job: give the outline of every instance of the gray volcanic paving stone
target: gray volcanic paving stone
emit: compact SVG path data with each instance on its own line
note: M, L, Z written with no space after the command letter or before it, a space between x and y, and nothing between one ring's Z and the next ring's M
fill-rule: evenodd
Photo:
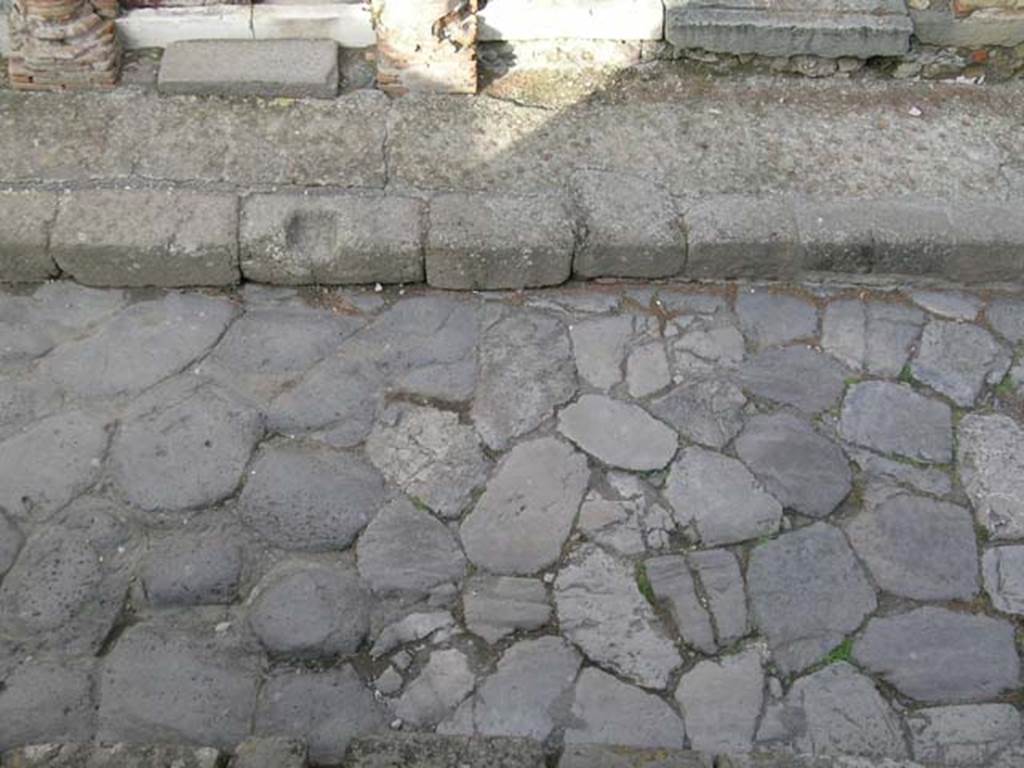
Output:
M736 299L735 307L743 332L757 349L782 344L798 339L806 339L818 336L818 310L812 303L801 297L764 290L751 289L740 291Z
M91 741L95 734L95 705L92 694L92 659L72 660L48 660L28 659L4 677L0 692L0 752L26 745L57 742L70 743Z
M1024 615L1024 545L995 547L986 551L982 559L982 570L985 588L995 608L1003 612Z
M914 291L911 296L914 302L923 308L936 315L953 320L974 321L982 308L983 303L980 298L960 291Z
M337 670L318 672L295 671L279 673L270 678L261 691L253 729L256 735L277 735L303 739L308 744L310 761L316 764L337 764L343 759L350 742L355 737L380 731L386 728L385 713L350 665L346 665Z
M844 399L839 428L841 437L846 440L884 454L895 454L918 461L948 464L952 459L953 440L952 431L952 414L949 406L938 400L924 397L906 386L887 382L871 381L853 385Z
M242 549L228 531L208 531L201 534L186 534L153 539L141 575L148 600L155 605L184 605L231 604L237 597L243 562Z
M840 531L824 523L816 523L758 546L752 551L747 571L747 579L752 612L757 625L765 634L775 662L786 673L798 672L817 662L830 650L841 643L845 635L857 629L865 617L875 610L878 601L866 575Z
M846 526L847 535L854 549L883 591L919 600L969 600L979 592L977 544L971 514L967 509L947 502L900 493L876 505L866 505Z
M174 511L212 505L235 493L254 448L263 433L263 422L259 413L229 392L201 380L183 377L166 383L137 400L126 412L111 448L111 473L131 504L145 511Z
M1012 343L1018 344L1024 341L1024 300L1007 298L993 299L986 311L986 318L994 330Z
M675 692L675 696L686 723L691 747L698 751L713 753L746 752L751 747L764 696L764 675L760 653L754 648L719 659L702 661L683 675Z
M899 716L879 693L872 681L846 662L837 662L796 681L785 698L786 719L804 725L795 733L794 745L799 752L810 754L848 754L868 757L901 759L909 756Z
M439 725L437 733L449 735L521 736L540 741L546 739L559 721L563 699L572 688L582 661L578 652L560 637L546 636L540 638L521 641L504 652L494 672L479 684L474 694L464 701L452 716Z
M683 721L662 699L620 681L611 675L596 668L590 667L583 670L576 684L569 724L565 732L565 744L604 744L641 747L683 748L686 732Z
M807 422L796 415L782 412L751 418L735 443L737 455L774 496L786 507L806 516L822 518L830 514L849 493L852 487L852 474L846 457L839 445L820 434Z
M838 300L829 304L824 315L822 330L822 348L854 370L864 370L871 375L893 377L898 375L909 358L912 346L919 336L926 315L918 309L901 304L881 301Z
M665 388L671 383L671 373L666 352L662 342L658 341L636 348L627 358L626 369L627 388L631 397L639 399L647 397Z
M128 628L102 662L97 739L102 742L169 743L205 744L231 750L248 735L260 680L259 664L229 641L215 636L209 629L200 634L183 626L175 628L148 622Z
M400 592L424 594L440 584L462 581L466 568L466 560L452 532L443 524L427 512L417 508L406 498L398 498L387 504L369 524L359 539L356 549L359 572L372 589L377 593Z
M555 581L554 592L559 625L563 635L574 643L592 662L606 667L642 686L657 689L665 689L673 670L681 664L681 658L674 644L667 635L652 607L639 590L633 567L613 557L594 545L584 545L577 549L568 563L563 567Z
M449 611L437 611L429 613L410 613L398 621L388 625L382 630L371 648L371 656L376 658L391 652L400 645L416 642L429 637L438 631L452 629L456 622Z
M5 191L0 194L0 275L4 282L30 282L46 280L57 275L59 270L47 250L48 229L56 217L58 196L50 192Z
M673 508L675 518L680 525L695 524L704 546L712 546L738 542L770 534L778 530L782 515L782 507L777 500L767 493L742 463L730 457L698 447L690 447L683 450L671 468L664 491L665 498Z
M367 439L367 455L387 479L397 485L410 496L428 507L442 518L457 518L470 502L474 491L486 482L492 464L484 455L475 431L471 426L460 424L458 413L402 403L385 412Z
M846 370L832 358L818 351L799 346L765 350L741 366L739 380L748 391L756 396L794 407L808 414L814 414L828 409L837 403L844 390Z
M270 653L290 658L321 659L354 653L361 645L369 629L370 597L354 568L287 561L270 572L256 588L248 619L252 630Z
M657 601L666 606L683 641L687 644L707 654L713 654L717 649L715 634L708 609L703 605L697 593L694 579L685 557L681 555L666 555L645 560L643 566L653 594Z
M321 448L282 444L268 446L259 452L249 471L246 484L239 500L239 514L242 520L270 543L281 548L315 551L343 549L349 546L382 505L384 496L384 483L377 471L365 460L357 456Z
M13 521L0 510L0 578L9 571L15 561L24 541L23 535Z
M1016 648L1014 627L1008 622L983 616L958 613L935 607L924 607L897 616L873 618L853 647L854 658L859 665L883 678L903 694L922 702L970 702L993 698L1019 685L1020 664Z
M394 713L405 722L418 726L435 725L450 714L473 690L476 680L465 654L458 649L434 650L417 677L407 685L404 692L394 703Z
M983 765L1002 750L1019 743L1022 736L1021 715L1011 704L978 704L974 705L955 705L917 710L906 718L913 746L914 757L919 761L950 766L976 766Z
M466 583L463 594L463 610L467 629L492 644L518 630L530 630L540 628L550 619L552 611L544 584L535 578L475 576Z
M496 573L528 575L547 567L556 561L569 534L584 494L589 477L586 458L567 444L555 438L546 437L519 444L504 457L475 507L461 525L460 536L469 559L480 568Z
M746 634L748 630L748 612L745 586L737 557L730 551L725 549L692 551L686 555L689 565L701 583L713 621L719 645L727 646Z
M636 555L644 552L646 548L643 529L646 525L644 504L642 499L617 500L604 498L592 490L582 504L577 524L578 529L585 538L615 552L625 555Z
M622 365L632 341L645 337L653 337L654 328L650 318L633 314L618 314L586 320L573 324L569 329L578 372L585 381L598 389L607 390L622 381L623 375Z
M741 389L726 378L696 378L684 382L656 400L649 407L651 413L677 430L682 437L702 445L720 450L739 433L743 425L743 410L747 400Z
M471 411L471 416L484 442L494 450L504 449L510 439L530 432L553 414L555 408L571 399L576 391L576 371L567 330L562 322L535 312L516 312L496 321L485 330L481 342L479 382Z
M307 768L307 746L302 740L283 737L252 737L239 744L228 768Z
M1024 536L1024 429L1008 416L971 414L959 421L957 433L957 456L961 482L974 507L977 520L995 540L1015 539Z
M662 469L670 462L678 447L678 437L672 429L651 416L639 406L598 395L583 395L578 401L562 410L558 418L559 431L586 451L608 465L630 470L643 471Z
M81 396L98 397L140 391L180 371L208 350L222 335L235 316L237 309L230 301L196 294L169 293L162 298L138 303L127 308L89 337L60 345L44 361L42 370L64 388Z
M968 407L973 405L985 384L998 384L1009 368L1011 359L1008 353L989 332L975 325L950 321L932 321L925 327L917 353L911 366L913 376L918 380L945 395L961 406Z
M77 410L66 410L28 426L0 444L0 507L16 518L33 517L40 518L63 506L90 486L99 474L101 461L109 441L106 420Z

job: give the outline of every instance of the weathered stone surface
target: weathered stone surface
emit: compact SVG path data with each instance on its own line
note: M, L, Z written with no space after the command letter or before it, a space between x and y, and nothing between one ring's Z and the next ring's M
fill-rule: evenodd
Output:
M713 654L717 649L716 639L709 611L702 603L697 593L694 579L685 557L681 555L666 555L644 561L643 566L649 584L656 600L666 606L683 641L687 644L707 654Z
M686 722L691 748L704 752L745 752L751 748L757 720L760 714L764 695L764 675L760 653L755 649L750 649L716 660L701 661L692 669L683 675L674 695Z
M476 434L471 426L460 424L458 415L453 412L406 404L401 404L384 413L367 440L367 455L387 479L443 518L457 518L469 503L475 490L485 483L492 465L483 454Z
M959 405L966 407L973 405L986 383L997 384L1008 370L1011 361L1008 352L985 330L972 324L935 320L925 327L918 350L911 367L913 377L950 398Z
M562 410L558 418L558 430L581 448L608 465L630 470L643 471L662 469L671 461L678 447L678 437L672 429L651 416L639 406L598 395L583 395L578 401Z
M638 176L598 171L581 171L573 178L574 188L581 211L581 227L585 235L574 256L573 270L576 275L586 278L615 276L645 278L671 277L681 272L685 263L686 247L681 218L667 189Z
M883 457L866 450L851 450L850 454L855 463L859 466L868 482L879 482L884 485L895 483L907 486L913 490L936 496L946 496L952 492L952 482L949 474L946 470L934 467L922 467L900 460L896 460Z
M337 764L343 759L350 742L355 737L383 730L386 726L385 714L350 665L334 671L316 672L284 672L271 677L262 690L254 721L254 732L258 735L277 735L303 739L308 744L310 761L316 764Z
M667 387L671 382L671 373L665 349L661 342L653 342L636 349L627 357L626 370L627 389L631 397L639 399L645 398Z
M466 561L453 534L439 521L403 497L391 502L378 513L360 537L356 550L360 574L376 593L405 592L424 594L441 583L460 582L465 572Z
M448 716L474 689L475 678L466 655L455 648L433 652L417 677L408 684L404 692L394 703L394 713L404 721L416 726L435 725Z
M972 321L976 319L983 306L981 299L975 296L959 291L938 291L920 290L912 293L911 297L916 304L935 315L953 320Z
M0 578L9 571L13 565L24 542L24 537L14 522L0 510Z
M242 547L230 538L228 531L208 531L201 534L187 534L153 539L141 575L147 598L154 605L185 605L230 604L237 598L243 563Z
M737 542L771 534L778 530L783 508L777 500L764 491L752 474L736 459L698 447L690 447L683 450L672 466L664 491L665 498L673 508L676 520L680 525L695 524L703 545L710 546Z
M210 631L201 636L184 628L144 623L127 629L102 664L97 738L104 743L120 742L149 743L155 742L205 744L230 750L248 735L259 684L258 665L237 648L225 644Z
M728 194L706 196L684 213L687 231L688 253L686 276L697 279L776 278L794 274L798 235L792 203L754 196Z
M972 414L965 417L959 422L957 432L957 457L961 482L973 505L977 520L995 540L1015 539L1024 536L1024 430L1008 416Z
M519 642L508 649L499 661L495 672L481 683L474 694L464 701L452 716L439 725L438 733L445 734L523 736L539 741L546 739L556 725L560 702L572 688L582 661L575 649L560 638L548 636Z
M682 661L672 641L668 639L653 610L640 591L632 568L592 545L584 545L578 549L571 560L560 572L555 582L555 601L560 628L564 636L577 645L588 658L645 687L664 689L674 668Z
M125 414L111 448L111 473L131 504L145 511L169 512L212 505L235 493L254 448L263 433L263 421L257 411L227 391L203 381L182 377L157 388L135 402ZM169 478L189 477L189 482L167 482Z
M1022 731L1020 713L1010 704L981 704L937 707L918 710L907 717L907 722L913 747L914 757L921 762L955 766L981 766L1004 749L1020 742Z
M0 195L0 268L0 283L34 282L46 280L57 275L59 270L47 250L48 235L47 230L57 214L57 196L49 192L4 191Z
M467 629L492 644L518 630L532 630L543 626L551 617L552 609L543 583L535 578L477 576L467 582L463 596L463 608Z
M351 768L386 768L391 765L406 768L433 768L443 766L460 766L467 768L545 768L546 762L542 744L530 738L440 735L427 733L407 733L394 732L375 736L358 737L351 742L348 758Z
M736 299L735 308L744 334L759 349L798 340L816 337L818 333L818 315L816 307L809 301L798 296L764 290L751 289L740 291Z
M435 633L453 628L456 624L453 616L448 611L438 611L429 613L410 613L398 621L387 626L381 631L370 652L372 657L378 657L389 653L401 645L418 642L429 637Z
M731 373L746 357L745 343L742 335L726 316L717 316L712 318L701 318L694 322L688 316L678 320L666 331L670 336L669 347L672 359L672 370L675 380L683 381L700 376L712 376L723 371Z
M751 359L741 367L739 380L751 394L783 404L792 406L808 414L815 414L833 407L842 395L845 384L845 369L826 354L804 347L770 348Z
M869 671L881 676L903 694L920 701L938 703L979 701L992 698L1019 685L1019 660L1015 644L1013 626L1007 622L983 616L958 613L935 607L924 607L900 615L872 619L854 646L853 653L857 663Z
M726 549L688 552L687 557L688 563L701 584L708 603L718 641L721 646L728 646L748 633L748 613L745 586L738 561L733 553Z
M33 745L9 751L3 755L6 765L13 765L19 768L79 768L84 765L90 768L164 768L169 765L178 768L217 768L224 756L219 749L211 747L196 747L169 745L145 745L121 743L109 746L90 744L49 743Z
M747 401L741 389L734 383L724 378L697 378L684 382L651 404L650 409L653 414L676 429L684 438L719 451L738 434L743 424L743 409Z
M622 746L651 747L682 749L687 734L683 721L662 699L624 683L597 668L589 667L581 673L576 684L569 725L565 733L565 744L606 744Z
M422 252L422 202L395 195L338 195L271 194L250 196L243 203L240 229L241 271L249 279L278 284L348 284L421 282L424 275Z
M476 506L461 525L460 535L468 557L478 567L495 573L528 575L548 566L557 560L570 531L585 490L589 475L586 459L562 441L552 438L540 438L516 446L503 459Z
M644 552L646 548L644 533L644 503L635 499L621 501L603 498L593 491L588 494L581 507L577 527L585 538L622 555L635 555Z
M871 381L853 385L844 399L839 427L841 436L846 440L885 454L895 454L918 461L948 464L952 459L952 413L945 403L919 395L907 386L886 382Z
M786 507L806 516L822 518L830 514L852 489L852 476L846 456L837 444L820 434L808 423L796 415L781 412L775 414L755 417L749 421L735 444L737 455L777 499Z
M876 689L872 681L846 662L837 662L796 681L785 698L785 718L791 722L803 724L794 735L794 745L799 752L810 754L846 754L877 758L903 759L909 756L899 717Z
M553 414L555 408L571 399L576 390L575 368L566 327L558 320L536 313L515 313L498 320L487 328L481 341L479 383L470 415L486 445L496 450L504 449L510 439L530 432Z
M751 554L747 575L750 600L755 623L765 634L775 662L785 672L798 672L814 664L858 627L866 616L875 610L877 603L875 593L840 530L823 523L817 523L756 547Z
M547 1L540 6L533 5L532 0L499 0L481 11L480 41L510 41L582 38L624 40L661 40L664 9L651 0L632 0L626 3L602 1L583 7ZM543 19L532 18L529 11L536 11L543 15Z
M4 677L4 684L0 689L0 752L32 744L88 742L95 736L95 705L92 694L92 660L44 660L28 659Z
M256 737L244 740L238 747L227 768L306 768L308 751L305 743L300 740L283 737Z
M580 376L591 385L606 391L623 380L623 360L632 341L652 335L650 319L641 315L619 314L610 316L584 320L569 327L577 366Z
M239 513L243 521L270 543L286 549L321 551L348 547L382 505L384 493L382 478L368 462L355 456L329 450L298 445L280 444L262 448L250 469L245 487L239 499Z
M993 547L984 553L982 560L982 571L985 588L995 608L1005 613L1024 614L1024 545Z
M973 523L969 511L956 505L927 498L900 493L876 505L866 505L846 526L847 535L854 549L883 591L920 600L970 600L979 590L977 548Z
M354 569L295 561L282 564L269 573L257 587L248 615L249 626L270 653L290 658L325 659L354 653L361 645L369 629L370 596L361 583Z
M986 317L989 323L995 331L1013 344L1018 344L1024 340L1024 300L1006 297L994 299L989 305L986 311Z
M898 303L875 301L864 302L844 299L832 302L826 309L823 321L822 348L854 370L864 370L873 375L895 377L901 372L920 333L925 317L921 310Z

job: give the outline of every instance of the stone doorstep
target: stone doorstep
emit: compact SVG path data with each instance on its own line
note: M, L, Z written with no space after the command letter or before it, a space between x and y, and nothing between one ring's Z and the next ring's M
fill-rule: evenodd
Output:
M514 289L562 284L571 277L731 279L793 278L810 273L934 276L967 283L1019 282L1024 274L1024 221L1019 218L1020 204L850 200L816 201L788 197L764 198L725 195L709 197L683 210L670 203L660 208L663 226L648 219L639 227L628 210L617 213L592 196L593 206L573 215L569 199L555 194L521 197L473 193L441 194L426 203L411 197L387 194L253 195L241 201L241 226L236 228L238 197L229 193L198 193L180 190L80 190L60 195L53 226L28 227L26 215L53 210L49 193L13 192L0 196L0 283L30 283L61 274L84 284L109 287L150 286L169 287L231 285L243 279L274 284L357 284L422 282L453 290ZM665 191L652 187L638 190L652 206L668 197ZM128 227L120 212L127 210L137 214Z

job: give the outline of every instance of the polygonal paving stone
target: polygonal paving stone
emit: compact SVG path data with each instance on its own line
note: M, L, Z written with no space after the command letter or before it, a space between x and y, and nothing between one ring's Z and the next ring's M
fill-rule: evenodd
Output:
M403 693L395 702L393 708L395 714L405 722L418 726L435 725L447 717L473 690L476 680L465 654L456 649L433 651L420 673L406 687Z
M913 376L919 381L947 396L959 405L969 407L973 405L985 384L997 385L1009 368L1011 360L1008 352L985 330L975 325L948 321L932 321L926 326L911 368Z
M613 316L589 319L571 326L570 331L577 368L581 377L588 383L599 389L607 390L623 380L623 365L630 342L636 337L651 333L651 319L634 314L619 314Z
M827 355L805 347L785 347L765 350L741 366L739 381L753 395L794 407L808 414L815 414L830 408L837 403L843 392L847 373L843 366Z
M953 320L972 321L976 318L982 307L982 302L980 298L960 291L914 291L911 295L912 300L921 307L935 315Z
M678 437L674 431L638 406L598 395L584 395L575 403L562 410L558 418L558 430L581 448L608 465L634 471L647 471L665 468L677 451Z
M720 450L739 433L743 424L743 410L747 400L740 388L726 378L700 378L685 381L652 403L649 408L653 414L676 429L684 438L705 446Z
M924 313L915 308L896 303L873 301L867 303L855 300L840 300L831 303L826 309L823 321L822 348L854 370L863 370L872 375L891 377L897 376L905 365L925 319Z
M561 702L573 686L582 660L574 648L559 637L546 636L522 641L506 650L493 673L479 684L474 694L464 701L452 716L439 725L437 733L449 735L522 736L539 741L546 739L558 723Z
M857 629L865 617L874 611L877 605L876 595L840 530L824 523L816 523L756 547L751 554L747 572L748 589L755 622L765 634L775 662L786 673L798 672L812 665L843 640L845 635Z
M982 560L982 570L985 588L996 610L1020 615L1024 615L1024 545L993 547L984 553Z
M162 537L153 540L141 574L147 598L154 605L186 605L231 604L237 597L243 563L242 550L238 542L231 540L231 533L226 531L207 531L200 534L187 534Z
M744 752L750 749L763 702L764 676L760 654L756 649L750 649L716 660L704 660L683 675L675 692L675 696L686 723L691 747L701 752Z
M661 342L654 342L637 348L628 356L626 364L626 375L627 389L631 397L638 399L645 398L667 387L671 382L671 373L665 349Z
M447 527L427 512L417 508L405 498L398 498L384 507L371 522L361 536L356 548L359 571L371 588L377 593L400 592L424 594L440 584L461 581L466 569L466 560L454 536Z
M596 492L591 491L582 504L577 525L579 532L587 539L615 552L625 555L635 555L644 552L646 548L642 523L643 505L642 501L632 499L622 500L604 498Z
M992 301L986 311L986 318L994 330L1013 344L1018 344L1024 340L1024 300L1009 298L1000 298Z
M584 493L589 476L586 459L567 444L554 438L540 438L516 446L505 456L475 507L462 523L460 535L468 557L478 567L495 573L528 575L548 566L557 560L570 531Z
M961 481L975 511L977 522L987 530L990 537L995 540L1015 539L1024 536L1024 430L1011 418L1001 415L969 414L959 422L957 432L957 459Z
M669 324L666 334L673 337L669 343L672 360L672 371L678 381L696 375L710 375L718 371L731 371L744 360L746 353L743 336L737 328L720 318L694 320L690 318L683 318Z
M552 611L544 584L538 579L511 577L475 576L466 583L463 595L463 611L467 629L492 644L518 630L532 630L543 626L550 619Z
M470 502L473 492L487 480L491 464L483 454L476 434L472 427L460 424L458 415L453 412L403 403L385 412L367 440L367 455L388 480L396 484L410 496L417 499L443 518L457 518Z
M796 415L781 412L752 418L736 441L736 451L738 456L766 487L784 506L806 516L822 518L830 514L852 489L852 475L845 454L837 444L820 434L808 423Z
M321 551L347 548L382 505L385 485L376 469L362 458L341 452L295 444L270 445L259 452L249 471L246 484L239 500L240 518L271 544L286 549Z
M248 616L250 627L263 645L270 653L291 658L322 659L354 653L361 645L369 629L370 596L352 568L294 561L281 564L268 574L256 588Z
M93 699L92 659L72 660L68 659L54 660L28 658L4 678L0 693L0 752L26 745L49 743L71 743L91 741L95 734L95 703Z
M228 392L206 382L183 377L169 382L148 393L128 409L111 447L111 473L131 504L145 511L175 511L212 505L235 493L254 448L263 433L263 422L259 413Z
M716 636L720 646L726 647L748 633L748 612L744 581L735 554L726 549L693 551L686 554L686 558L691 568L700 582L712 617Z
M949 406L938 400L924 397L906 386L887 382L871 381L853 385L844 399L840 422L840 433L843 439L884 454L895 454L918 461L940 463L949 463L952 458L952 414Z
M1014 628L1010 623L984 616L959 613L936 607L924 607L897 616L873 618L854 645L854 660L867 670L882 677L904 695L923 702L969 702L990 699L1019 686L1020 664L1016 648Z
M302 739L280 737L254 737L247 739L238 746L228 768L306 768L308 749Z
M894 483L907 486L919 492L936 496L948 496L952 491L952 482L948 472L939 468L918 466L904 461L887 458L862 449L850 450L850 456L864 474L865 481L869 483L876 482L883 485L890 485Z
M930 764L939 764L945 766L983 766L1001 751L1020 742L1022 735L1021 715L1011 704L979 704L975 705L958 705L928 708L915 711L906 717L915 759Z
M741 328L757 349L782 344L798 339L807 339L816 336L818 331L818 315L816 307L810 302L798 296L776 293L769 290L752 289L740 291L736 299L735 307Z
M481 342L479 382L471 411L471 415L484 442L494 450L504 449L512 438L528 433L552 416L555 408L569 401L576 392L576 370L565 324L539 313L521 311L502 318L487 328Z
M582 545L555 579L554 594L560 629L590 659L645 687L658 689L666 686L672 672L682 661L673 643L667 636L651 606L639 590L633 568L592 545Z
M310 761L316 764L337 764L343 759L350 742L355 737L383 730L386 726L385 713L350 665L337 670L318 672L282 672L271 677L262 690L254 722L254 732L259 735L274 735L300 738L308 743Z
M753 475L738 460L702 448L691 447L684 449L672 466L664 491L665 498L673 508L676 520L681 525L694 523L704 545L711 546L738 542L771 534L778 530L782 515L782 507L777 500L764 491Z
M709 611L702 603L696 589L696 585L685 556L680 555L665 555L644 561L643 567L655 599L667 608L683 641L687 644L707 654L713 654L717 649L716 639Z
M969 600L979 591L977 547L973 523L969 511L956 505L927 498L900 493L877 505L866 505L846 526L847 534L854 549L868 568L880 588L894 594L920 600Z
M427 613L410 613L399 620L384 627L371 648L370 655L375 658L385 655L401 645L419 642L430 637L436 633L449 630L455 626L455 620L449 611L435 611Z
M15 561L24 541L24 537L13 521L0 510L0 578L9 571Z
M899 716L879 693L872 681L846 662L838 662L797 680L785 698L786 718L792 722L804 724L794 735L794 745L799 752L810 754L846 754L877 758L901 759L909 756Z
M660 698L629 685L592 666L582 671L576 684L568 728L565 732L565 744L603 744L642 747L682 748L686 737L684 723L674 711Z

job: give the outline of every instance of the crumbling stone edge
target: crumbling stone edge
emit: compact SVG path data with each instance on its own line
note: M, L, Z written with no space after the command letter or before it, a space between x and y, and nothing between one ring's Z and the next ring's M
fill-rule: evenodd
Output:
M927 276L965 283L1020 282L1024 274L1024 199L998 202L909 198L812 200L794 196L713 195L694 201L679 200L657 184L617 174L581 171L565 194L517 196L478 192L422 194L373 191L308 191L241 194L180 189L77 189L63 192L28 190L0 191L0 283L31 283L64 276L90 286L130 287L141 286L180 287L224 286L246 281L293 285L418 284L453 290L517 289L558 285L572 278L792 279L817 274Z

